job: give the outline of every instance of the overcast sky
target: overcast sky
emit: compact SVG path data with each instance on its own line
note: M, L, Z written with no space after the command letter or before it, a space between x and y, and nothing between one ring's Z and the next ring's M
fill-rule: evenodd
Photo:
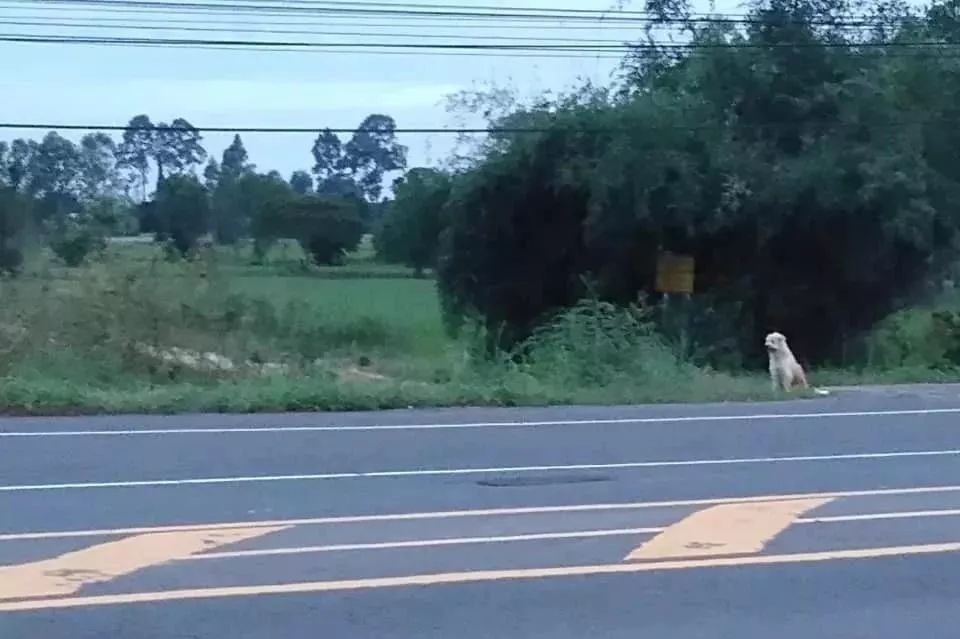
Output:
M578 59L437 55L380 55L349 53L152 48L78 45L0 43L4 83L2 120L65 123L124 124L135 114L146 113L156 122L183 116L196 126L224 126L355 127L371 111L392 115L400 127L440 127L457 125L444 108L445 95L487 83L515 85L525 95L570 87L580 77L607 85L617 61L582 53ZM285 31L358 32L368 36L339 36L338 41L387 40L387 34L412 33L408 24L391 18L310 18L299 16L198 16L169 11L162 14L78 10L76 6L46 6L21 0L0 0L0 31L8 33L228 39L323 39L322 35L123 30L117 26L174 20L190 26L271 28ZM575 26L569 30L532 28L508 21L482 28L449 22L428 29L418 24L416 42L451 35L624 39L637 29ZM251 157L260 170L278 169L285 175L298 168L310 169L312 135L244 134L244 140ZM446 4L610 10L615 0L445 0ZM401 139L410 149L410 166L436 162L450 153L453 135L405 135ZM231 135L206 134L205 146L218 160ZM41 137L43 132L1 131L6 139L23 135ZM725 0L718 10L739 11L736 0ZM112 24L106 31L77 25ZM56 25L70 22L70 29ZM639 1L629 8L641 9Z

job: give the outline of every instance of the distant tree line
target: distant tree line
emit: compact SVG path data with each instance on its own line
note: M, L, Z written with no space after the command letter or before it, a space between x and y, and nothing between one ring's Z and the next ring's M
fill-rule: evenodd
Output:
M104 132L90 132L77 143L51 131L39 141L22 138L0 143L0 272L17 273L27 238L40 236L68 266L79 265L93 252L103 247L105 235L152 233L176 253L187 256L207 234L220 244L232 244L244 238L253 238L258 258L278 238L298 239L315 263L336 264L346 251L356 246L384 206L383 185L386 175L406 167L406 148L396 141L394 120L387 115L369 115L346 142L328 129L320 132L311 149L314 160L312 171L297 170L287 180L275 171L260 173L250 161L241 137L237 134L218 160L207 155L200 131L183 118L154 123L147 115L133 116L119 141Z

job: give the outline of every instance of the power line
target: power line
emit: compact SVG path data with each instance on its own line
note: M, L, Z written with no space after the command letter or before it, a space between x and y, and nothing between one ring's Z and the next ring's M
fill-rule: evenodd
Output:
M215 24L222 25L234 24L243 26L256 25L270 27L300 26L311 25L332 27L397 28L397 21L372 23L363 18L326 16L321 22L304 21L304 16L297 20L275 21L265 21L257 19L239 20L227 20L217 19ZM133 19L142 24L186 24L191 25L205 22L204 20L170 17L132 17L98 16L96 20L107 23L126 22ZM635 25L570 25L556 24L539 26L538 30L547 29L553 31L579 31L590 30L615 31L619 30L635 32ZM518 29L529 30L533 27L528 24L488 24L462 21L455 24L462 30L514 30ZM59 16L55 18L42 15L23 14L5 15L10 20L56 20L83 21L91 19L86 17ZM421 22L411 25L423 29L446 28L451 26L450 22ZM35 7L29 11L70 9L86 11L76 7ZM144 13L137 10L107 9L104 13ZM349 21L329 23L331 18ZM161 14L165 13L179 15L174 12L156 12ZM0 1L0 10L5 8Z
M514 36L453 34L449 33L435 34L385 32L335 31L290 30L267 28L229 27L209 26L163 26L136 24L131 23L115 24L106 27L101 24L93 23L17 20L0 19L0 25L17 26L89 29L108 29L130 30L208 32L269 34L274 35L301 35L361 37L368 37L372 35L379 37L429 39L478 39L498 41L521 41L534 44L538 42L560 42L576 44L598 44L623 43L623 39L598 39L533 36Z
M539 13L526 11L514 12L471 11L455 10L430 10L395 8L379 8L347 7L327 4L305 5L282 3L265 4L258 2L206 2L194 1L174 2L166 0L5 0L10 3L47 5L68 4L87 7L122 7L146 9L162 9L173 10L198 9L233 12L265 11L291 13L302 13L356 15L466 18L474 17L491 18L507 18L515 20L544 19L560 19L574 21L596 21L600 20L622 22L650 21L650 16L609 16L599 13L595 15L575 13L566 14L552 13Z
M45 16L23 15L2 16L1 24L16 26L43 26L69 28L91 28L104 29L108 28L138 30L146 29L221 32L234 32L366 36L383 35L394 37L423 37L474 38L485 37L491 40L516 40L525 38L520 36L449 34L391 33L310 31L296 30L279 30L271 28L277 26L311 26L336 27L352 25L330 24L326 21L321 23L305 23L301 21L265 22L260 20L228 21L216 20L216 26L202 26L204 21L170 18L134 18L132 23L131 18L101 17L96 20L111 23L106 25L101 22L88 22L89 18L61 17L54 18ZM540 40L554 39L575 42L611 42L613 40L573 38L550 38L538 36L526 36L525 39ZM458 25L461 30L477 28L483 29L496 28L500 30L505 26L533 30L527 25ZM397 28L397 23L367 23L361 22L352 24L366 28ZM636 33L636 27L615 25L614 29ZM450 25L437 24L433 25L415 25L421 28L443 28ZM853 24L838 28L851 29L864 29L862 25ZM582 31L589 28L583 25L565 25ZM231 28L224 25L238 25L243 28ZM548 26L538 30L559 28ZM168 24L189 26L167 26ZM259 27L254 29L246 27Z
M630 54L645 50L663 53L683 53L685 58L707 57L722 50L802 49L823 46L816 43L795 45L730 45L720 44L708 46L669 43L626 45L619 48L607 48L599 46L553 45L454 45L458 48L446 48L446 45L386 43L371 47L364 43L350 43L183 39L169 38L82 37L78 36L0 34L0 43L56 46L61 45L151 48L212 51L289 53L323 55L359 55L416 57L425 56L531 59L600 60L625 61ZM960 58L960 43L867 43L834 43L824 47L854 58L901 58L946 60Z
M592 15L603 19L611 15L617 15L631 17L641 17L648 20L660 20L664 19L655 12L648 10L629 10L625 9L605 10L601 9L551 8L526 6L490 5L463 3L453 4L406 2L386 2L366 0L269 0L277 3L313 6L374 7L392 10L401 9L405 10L416 9L464 11L517 12L533 11L548 14L561 14ZM751 14L743 13L735 13L711 14L699 12L691 12L687 15L692 18L708 18L716 16L733 19L751 19ZM844 21L852 19L859 20L877 20L877 17L868 15L849 15L836 20ZM31 1L62 2L87 2L92 0L33 0ZM239 2L257 2L261 0L235 0ZM105 2L120 0L101 0ZM688 18L678 18L684 20Z
M306 6L340 10L367 9L377 11L384 10L392 12L401 11L442 11L455 14L466 11L471 12L497 13L533 12L547 16L558 15L562 17L569 15L590 16L600 18L613 14L634 17L650 18L655 15L649 11L627 10L621 9L613 10L565 8L553 8L526 6L505 6L474 4L450 4L434 3L357 1L347 0L265 0L276 4ZM92 2L96 0L31 0L35 2L80 3ZM259 2L264 0L235 0L242 3ZM118 2L123 0L101 0L105 3Z
M364 0L272 0L281 3L304 5L316 5L340 7L384 8L391 10L401 9L410 10L424 9L429 10L477 11L498 12L506 11L511 12L533 11L548 14L605 15L612 13L623 15L650 16L654 14L649 11L628 10L622 9L612 10L565 8L551 8L527 6L504 6L500 5L466 4L423 3L411 2L384 2ZM83 2L88 0L45 0L49 1L70 1ZM245 2L258 0L239 0Z
M529 59L595 60L625 61L624 55L570 51L566 52L506 51L475 50L471 51L451 50L436 51L426 50L402 50L349 48L349 44L342 48L326 49L320 44L313 48L274 46L270 43L256 47L222 45L186 45L166 44L160 41L122 42L105 41L79 42L55 40L51 41L31 41L30 44L50 45L69 44L84 46L151 48L183 50L220 51L259 53L263 52L323 55L353 55L419 57L426 56ZM882 50L874 50L869 52L850 52L848 56L859 58L900 58L945 60L960 58L960 51L934 51L890 52ZM704 51L691 51L686 53L685 58L702 58L711 55Z
M191 8L181 10L62 6L32 6L27 9L17 6L4 6L5 2L10 4L29 0L0 0L0 10L53 11L60 13L68 11L103 14L135 15L138 22L149 23L169 22L173 23L192 24L198 20L155 16L215 16L217 24L255 24L279 26L301 26L305 24L319 24L323 26L354 26L368 28L385 27L396 28L401 21L405 28L429 29L453 26L462 29L494 29L499 31L506 29L576 31L634 31L639 28L648 26L653 21L616 23L604 22L577 24L567 24L560 20L550 20L545 15L543 21L526 20L514 21L505 20L498 16L450 19L436 18L425 19L408 16L391 16L391 22L369 22L378 16L308 15L297 15L296 21L266 22L258 18L262 16L288 16L288 13L265 11L242 14L249 16L247 20L224 20L222 11ZM734 25L756 24L756 20L714 16L698 18L657 20L656 27L681 27L688 23L701 24L720 23ZM861 29L890 25L884 21L859 20L846 22L808 23L814 26L831 26L838 29ZM99 16L94 19L110 22L129 21L131 17ZM8 16L13 19L54 19L32 14ZM55 19L66 20L85 20L91 17L74 17L58 15Z
M484 17L448 17L438 16L427 18L406 15L388 16L391 21L390 26L396 26L399 21L405 26L418 27L447 26L451 24L476 28L530 28L575 29L631 29L642 23L610 23L585 21L581 24L569 25L545 15L541 20L510 20L494 14ZM174 5L181 8L155 8L148 9L127 7L81 6L55 6L35 5L33 0L5 0L0 3L0 8L32 11L55 11L59 13L67 11L106 14L217 16L218 22L226 11L199 7L191 7L180 4ZM284 11L285 7L271 7L276 10L229 11L230 14L246 15L251 19L267 16L297 16L297 23L304 19L343 21L359 25L369 25L370 20L384 19L384 16L350 15L341 15L319 12L294 12ZM24 10L23 3L32 5ZM4 2L15 6L2 6Z
M571 45L544 51L535 45L502 48L481 46L471 47L464 45L458 48L448 49L441 45L440 49L428 46L385 43L377 47L370 47L363 43L339 43L229 40L198 40L166 38L141 38L14 35L0 34L0 43L109 46L186 49L329 54L345 54L421 56L453 56L521 58L598 59L621 60L623 55L611 55L607 50L582 48Z
M121 125L58 123L0 122L0 130L97 131L149 131L172 132L280 134L316 134L324 130L339 134L350 134L358 132L403 134L529 134L562 132L575 133L627 133L636 131L639 127L579 127L558 125L533 127L510 127L444 128L430 127L424 128L330 127L274 127L240 126L236 127L214 126L209 127L157 126L150 127ZM810 121L781 121L761 123L742 123L663 126L657 125L642 127L643 130L673 130L688 131L711 130L728 131L822 125L827 128L903 128L933 125L949 125L960 124L960 118L933 118L922 120L893 120L881 122L861 122L839 121L824 122Z
M486 51L443 51L403 50L399 51L379 49L358 49L342 48L338 49L308 48L285 48L281 46L246 47L242 46L190 45L170 45L145 41L138 43L126 43L104 42L81 43L81 45L115 47L151 48L214 51L286 53L324 55L356 55L420 57L425 56L493 58L526 59L600 60L622 61L624 56L600 53L591 55L573 52L526 52L522 51L508 52Z
M703 42L681 43L621 43L615 44L593 43L588 45L556 44L457 43L453 42L431 43L351 42L316 42L297 40L270 40L159 38L147 38L99 36L95 37L45 34L0 34L0 42L76 44L147 44L201 46L270 47L303 48L409 49L413 50L544 51L599 53L608 52L630 52L642 50L662 51L731 50L807 49L907 49L928 48L949 50L960 47L960 43L953 43L937 41L843 42L758 43L754 42L730 43Z
M535 13L536 17L567 18L581 16L603 21L616 17L662 22L679 21L716 20L741 22L758 20L752 14L727 12L722 14L712 13L690 12L684 17L674 18L659 15L649 10L553 8L525 6L399 2L385 2L350 0L266 0L270 5L263 5L261 0L234 0L239 3L257 6L304 6L329 11L353 12L361 9L377 13L413 13L419 15L421 11L462 18L465 13L496 17L503 17L512 13ZM131 0L6 0L34 4L124 5L143 4ZM824 19L825 24L864 22L869 24L878 22L889 23L890 19L874 15L849 15ZM225 6L217 2L205 2L207 6ZM810 24L816 23L808 20L801 21ZM176 3L184 6L189 3ZM907 20L912 16L904 16Z
M300 26L303 18L343 21L362 27L385 26L395 27L400 20L405 28L431 28L444 26L444 22L454 23L458 28L512 29L609 30L621 30L654 25L661 28L683 26L690 23L701 25L710 24L744 25L759 24L762 20L740 14L692 14L687 18L622 17L622 21L611 22L611 17L590 19L587 15L581 24L568 24L564 16L544 15L522 19L509 18L508 14L485 14L475 13L469 16L441 12L425 18L416 14L380 15L340 15L334 7L318 10L294 6L181 2L130 2L114 0L80 0L86 2L98 2L81 6L62 4L79 0L0 0L0 8L13 8L29 5L29 11L76 11L114 14L216 16L219 24L224 12L248 16L252 19L262 16L296 16L301 19L295 25ZM891 25L890 20L877 17L865 17L785 22L843 29L857 29ZM387 25L368 21L389 16L392 22ZM288 3L294 0L273 0ZM297 0L301 2L309 2L314 0Z
M661 20L646 12L606 12L594 10L522 8L509 11L401 8L405 5L385 3L372 3L378 6L353 6L361 3L339 3L326 0L274 0L274 4L264 4L255 0L243 2L207 2L193 1L173 2L166 0L4 0L9 3L49 5L71 5L85 7L160 9L180 11L198 9L222 12L267 12L369 16L391 16L505 19L516 20L545 20L640 23L680 21L686 23L686 19ZM867 26L878 23L880 19L867 16L855 18L832 18L804 22L809 24L832 25L860 25ZM759 19L750 16L739 18L696 14L689 16L694 20L716 22L754 23ZM411 6L431 6L456 7L456 5L406 5Z

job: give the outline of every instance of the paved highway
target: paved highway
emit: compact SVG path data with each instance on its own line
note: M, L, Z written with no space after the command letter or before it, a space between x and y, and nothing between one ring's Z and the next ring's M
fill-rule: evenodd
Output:
M957 637L960 591L960 387L928 387L839 392L822 399L772 403L600 408L478 409L294 415L0 419L0 635L3 639L200 638L543 638L624 637L807 639L811 636L878 639L922 632L933 638Z

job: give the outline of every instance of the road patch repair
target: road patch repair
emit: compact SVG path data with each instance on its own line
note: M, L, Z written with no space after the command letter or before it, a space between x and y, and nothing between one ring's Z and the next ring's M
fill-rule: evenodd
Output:
M15 533L0 535L0 541L110 535L120 538L40 561L0 567L0 612L24 611L219 598L311 593L467 583L640 573L721 567L759 566L960 552L960 542L933 543L776 554L762 554L768 543L793 525L838 521L864 521L960 514L960 509L860 513L826 517L808 516L814 509L846 497L960 493L960 486L937 487L658 502L532 507L425 513L408 513L279 521L223 523L115 530ZM391 548L449 546L476 543L494 544L531 543L541 540L628 539L645 533L654 535L625 555L613 553L623 545L610 544L610 563L507 569L477 569L394 576L224 586L84 595L84 588L156 566L196 562L208 556L222 560L277 555L324 556L316 554L341 551L382 552ZM301 526L422 519L459 520L472 517L510 517L515 515L575 512L642 510L693 505L700 509L664 526L458 538L423 539L291 548L267 548L233 551L225 547Z

